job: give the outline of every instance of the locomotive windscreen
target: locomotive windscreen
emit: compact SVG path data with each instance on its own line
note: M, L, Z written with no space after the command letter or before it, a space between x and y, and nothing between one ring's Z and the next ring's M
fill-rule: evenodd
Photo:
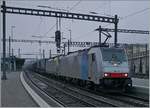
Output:
M101 48L102 56L104 61L115 61L120 62L127 61L127 58L124 50L123 49L109 48Z

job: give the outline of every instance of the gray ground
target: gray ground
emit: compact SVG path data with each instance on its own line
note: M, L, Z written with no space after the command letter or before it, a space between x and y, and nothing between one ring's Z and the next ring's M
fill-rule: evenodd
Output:
M20 72L9 72L11 73L7 73L7 78L9 79L5 80L2 80L1 91L1 99L2 99L1 101L2 107L37 107L37 105L32 99L25 89L24 88L21 82L20 77Z
M132 78L133 83L133 87L134 85L146 88L149 88L149 79L144 79Z

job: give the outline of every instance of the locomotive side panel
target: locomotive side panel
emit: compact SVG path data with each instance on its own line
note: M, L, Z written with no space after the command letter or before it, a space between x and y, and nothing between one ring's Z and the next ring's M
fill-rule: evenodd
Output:
M68 64L67 59L66 61L66 57L64 57L60 59L59 66L59 75L61 76L65 76L65 73L64 73L66 69L66 67Z
M82 53L80 57L81 58L80 61L81 61L80 64L80 76L81 74L80 79L84 80L88 80L88 69L89 71L88 64L88 54L87 53L89 52L85 51L83 52Z
M43 59L39 62L41 62L41 71L44 72L45 72L46 66L46 61L48 60L44 59Z
M71 76L69 77L73 77L74 75L74 78L79 78L79 80L81 76L80 71L81 57L81 55L78 55L73 57L73 61L72 64L73 62L72 67L73 65L72 70L74 71L71 72Z
M53 60L49 60L47 63L46 67L46 71L47 73L56 74L56 62Z
M88 72L88 79L96 84L99 84L99 80L101 76L102 70L102 61L100 55L100 49L98 48L94 48L90 49L90 51L88 53L88 59L89 57L88 64L89 69Z
M64 58L60 59L60 63L59 67L60 75L63 76L74 78L80 78L80 61L81 57L76 55L77 56L62 57Z

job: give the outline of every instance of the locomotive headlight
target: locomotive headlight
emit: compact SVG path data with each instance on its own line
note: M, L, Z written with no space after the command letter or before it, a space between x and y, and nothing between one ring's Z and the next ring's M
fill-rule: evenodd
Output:
M124 76L127 77L128 75L129 74L125 73Z
M107 77L111 75L108 73L104 73L104 77Z
M107 77L108 75L109 74L105 73L104 76Z
M128 77L128 73L124 73L122 74L124 77Z

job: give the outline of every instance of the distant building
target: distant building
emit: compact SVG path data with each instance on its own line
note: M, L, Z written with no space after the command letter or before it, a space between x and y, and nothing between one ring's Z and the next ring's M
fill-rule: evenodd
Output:
M136 77L140 77L149 78L149 45L147 44L130 44L126 46L126 49L128 57L130 69L130 73L131 71L133 78L134 76Z
M21 70L23 65L25 61L25 59L14 57L16 56L10 56L12 57L7 57L6 60L6 71L17 71ZM3 60L1 57L1 70L3 70Z

